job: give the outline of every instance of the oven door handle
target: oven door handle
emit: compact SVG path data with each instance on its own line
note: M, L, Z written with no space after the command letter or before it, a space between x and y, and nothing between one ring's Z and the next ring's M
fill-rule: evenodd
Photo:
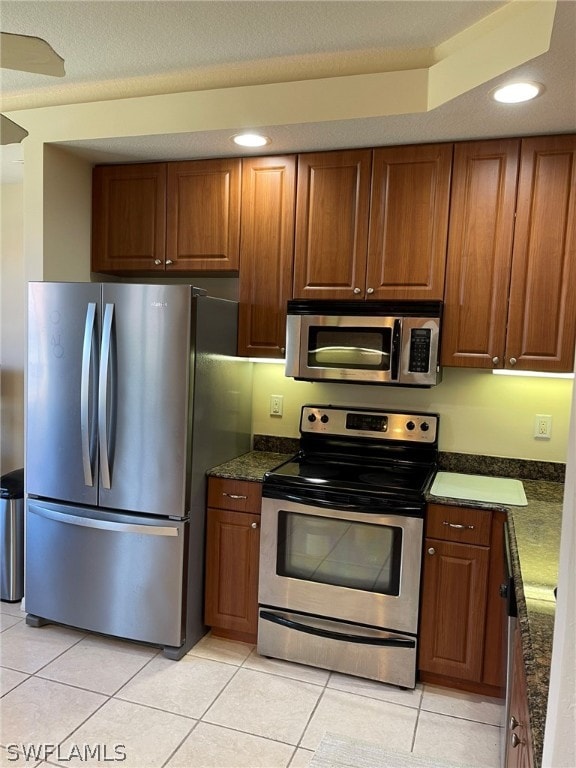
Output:
M345 512L352 511L356 512L361 511L365 514L402 516L414 518L422 518L425 506L424 502L407 503L396 500L390 504L388 509L384 506L371 509L364 504L357 496L348 503L341 500L329 499L321 499L308 496L284 492L279 496L273 496L265 492L263 497L267 498L278 499L321 509L334 510L339 510Z
M416 640L405 638L377 638L336 632L309 626L267 611L261 611L260 616L262 619L282 626L309 634L331 639L359 644L378 645L376 646L384 647L416 648Z

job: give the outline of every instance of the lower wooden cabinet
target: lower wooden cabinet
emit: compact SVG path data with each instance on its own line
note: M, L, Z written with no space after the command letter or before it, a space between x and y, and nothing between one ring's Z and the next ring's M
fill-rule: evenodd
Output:
M423 563L419 661L420 678L425 681L496 696L503 696L505 683L505 606L500 594L500 586L504 581L504 569L502 537L504 514L488 510L430 504L428 508Z
M208 479L207 535L206 544L205 623L212 628L213 634L255 644L257 635L259 549L260 531L261 483L214 478Z
M506 768L532 768L534 763L532 739L527 695L527 691L521 635L518 625L516 625L513 641L513 654L511 684L510 713L509 721L506 725Z

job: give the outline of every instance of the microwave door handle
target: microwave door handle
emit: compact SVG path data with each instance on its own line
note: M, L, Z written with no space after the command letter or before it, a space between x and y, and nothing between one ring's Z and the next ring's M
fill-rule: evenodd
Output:
M391 381L399 381L400 358L401 352L401 319L395 318L393 325L392 335L391 366Z

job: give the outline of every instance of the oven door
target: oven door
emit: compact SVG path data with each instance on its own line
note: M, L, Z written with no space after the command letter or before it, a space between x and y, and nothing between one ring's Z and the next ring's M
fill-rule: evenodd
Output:
M398 383L400 364L401 336L401 320L393 317L378 317L326 315L287 315L287 330L286 375L305 380L347 381L353 383Z
M284 500L265 498L262 505L260 550L259 605L365 625L382 629L416 634L418 621L423 518L391 514L374 514L320 507Z

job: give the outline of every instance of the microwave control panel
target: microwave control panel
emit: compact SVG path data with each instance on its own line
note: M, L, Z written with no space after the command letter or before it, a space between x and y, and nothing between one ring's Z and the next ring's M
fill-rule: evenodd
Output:
M411 334L410 343L409 362L408 371L415 373L428 373L430 369L430 362L431 340L432 333L430 328L412 328L410 332Z

